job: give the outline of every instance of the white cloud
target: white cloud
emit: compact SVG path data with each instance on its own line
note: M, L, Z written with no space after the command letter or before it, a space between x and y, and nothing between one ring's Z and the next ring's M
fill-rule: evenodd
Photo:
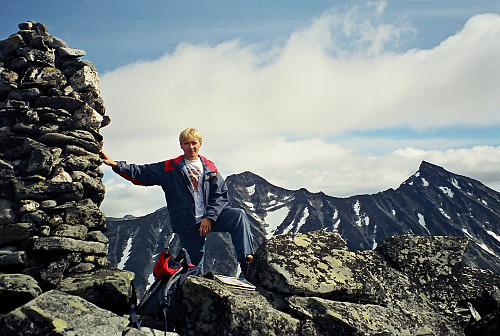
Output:
M199 128L205 136L202 152L215 161L224 174L230 174L250 170L280 186L291 189L303 187L336 196L379 191L399 184L416 170L421 160L425 158L454 172L484 177L487 183L498 185L499 148L490 146L447 150L437 143L434 151L409 144L403 149L369 155L339 143L332 143L325 140L352 131L380 130L405 127L422 130L461 125L476 127L496 125L500 123L498 86L500 82L500 16L492 13L471 17L463 29L433 49L423 50L396 51L400 40L416 32L406 22L386 23L384 16L385 4L331 10L314 20L309 28L293 33L285 44L266 51L256 46L242 45L237 39L213 46L205 45L180 44L176 50L154 61L132 64L101 76L102 92L112 123L104 129L105 151L114 158L139 163L158 161L181 154L177 142L178 133L185 127L192 126ZM126 187L131 198L140 187ZM113 187L108 187L107 198L112 200ZM111 209L114 200L104 204Z
M128 215L140 216L151 213L160 208L166 205L163 193L160 187L144 187L134 185L115 174L108 168L103 168L105 175L104 181L106 188L106 196L101 206L102 211L108 216L115 217L121 217Z
M321 22L335 19L336 15L321 17L306 31L293 34L286 45L269 61L269 53L255 53L252 48L233 41L214 46L192 45L180 45L175 52L152 62L139 63L102 75L103 94L110 113L114 118L113 128L123 131L140 131L158 134L167 131L178 131L180 125L195 123L220 133L222 119L227 126L224 131L231 137L237 134L271 134L276 131L311 136L323 136L354 129L377 129L405 125L420 129L461 124L481 126L500 121L497 111L500 101L497 89L500 83L500 16L491 14L473 16L462 30L432 50L412 50L402 53L382 53L372 56L357 52L344 56L332 56L326 48L331 42L330 26ZM382 48L376 37L384 27L378 27L369 35L374 40L365 50ZM362 42L365 38L361 36L357 40Z

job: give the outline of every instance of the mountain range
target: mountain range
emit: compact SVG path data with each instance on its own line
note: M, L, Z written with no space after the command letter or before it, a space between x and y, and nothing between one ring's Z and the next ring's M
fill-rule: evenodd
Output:
M289 190L272 185L263 178L250 172L245 172L226 177L231 205L244 209L248 214L257 247L265 240L275 235L323 230L339 233L346 242L350 251L374 249L379 242L390 236L398 234L408 234L440 236L464 236L470 239L469 247L464 257L464 264L500 273L500 193L471 178L450 172L439 166L423 161L418 170L396 189L390 189L374 194L359 195L343 198L329 196L321 192L311 193L305 189ZM139 295L143 293L147 285L153 281L152 269L159 253L165 246L176 247L177 241L170 228L168 211L165 207L143 217L107 218L109 249L108 258L112 265L134 272L136 276L135 284ZM237 265L229 235L211 232L207 238L207 248L205 260L205 271L229 275L237 274Z

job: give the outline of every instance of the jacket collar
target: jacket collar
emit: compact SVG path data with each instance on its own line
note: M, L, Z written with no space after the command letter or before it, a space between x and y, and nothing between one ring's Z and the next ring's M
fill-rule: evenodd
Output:
M181 168L185 167L185 159L183 155L180 155L180 156L172 160L173 161L172 164L178 169L183 169ZM206 173L211 173L212 171L208 166L207 164L208 160L204 157L200 155L199 154L199 158L200 158L203 165L204 169Z

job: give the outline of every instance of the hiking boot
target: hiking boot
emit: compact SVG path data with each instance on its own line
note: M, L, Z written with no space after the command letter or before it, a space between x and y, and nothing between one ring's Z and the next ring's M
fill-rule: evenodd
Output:
M247 275L249 266L251 262L253 259L253 255L248 255L240 264L241 272L244 278L247 279Z

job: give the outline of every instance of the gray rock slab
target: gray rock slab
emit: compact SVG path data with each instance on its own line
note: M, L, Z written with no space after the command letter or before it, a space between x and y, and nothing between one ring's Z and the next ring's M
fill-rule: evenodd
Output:
M0 246L2 246L24 240L31 236L35 229L35 224L31 223L11 223L13 224L0 225Z
M106 255L108 250L107 245L99 242L85 241L75 239L66 237L60 237L53 236L49 237L33 237L30 241L31 250L41 252L55 252L57 251L66 253L75 252L80 252L88 254L97 254Z
M462 334L462 327L450 321L444 320L441 316L437 317L435 313L431 311L427 312L427 319L422 319L423 313L415 314L411 312L405 312L399 309L395 309L371 304L361 304L346 302L339 302L331 301L319 298L307 297L295 297L290 298L291 305L297 307L301 312L309 315L321 335L392 335L396 336L403 335L458 335Z
M0 316L0 329L4 336L33 335L90 336L117 335L122 335L128 324L128 320L109 311L103 309L79 297L75 296L56 290L52 290L41 295L24 305L7 314Z
M40 295L42 291L35 279L28 275L22 274L0 274L0 300L2 303L0 306L0 313L6 313L30 301Z
M366 263L365 257L347 250L345 243L337 233L322 231L316 231L307 233L274 237L265 242L256 253L250 268L248 276L252 282L271 291L297 295L331 296L339 292L348 292L352 293L362 291L365 280L362 273L357 271Z
M119 314L123 314L129 311L134 295L134 288L132 283L136 275L132 272L113 268L113 269L102 268L83 273L69 275L65 276L58 284L57 289L70 294L79 296L97 305L102 308L107 309Z
M293 335L302 334L300 321L291 315L276 309L258 291L248 291L228 288L218 282L200 277L188 277L182 287L184 316L186 317L185 332L189 335Z

